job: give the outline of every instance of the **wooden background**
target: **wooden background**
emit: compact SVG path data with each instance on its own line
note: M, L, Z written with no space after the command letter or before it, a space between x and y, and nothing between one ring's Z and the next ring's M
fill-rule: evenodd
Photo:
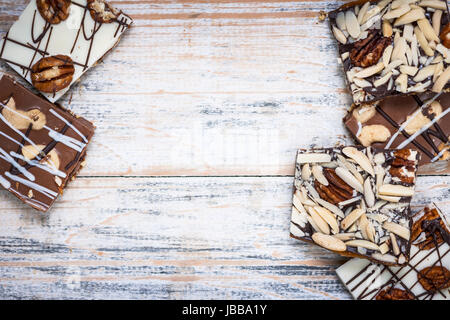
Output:
M327 25L318 21L318 11L331 11L343 2L330 1L182 0L153 1L126 0L111 2L135 18L135 25L103 63L92 70L60 102L80 115L95 122L97 131L88 153L88 165L47 215L42 215L26 207L5 191L0 191L0 299L73 299L130 298L151 299L300 299L350 299L349 295L336 277L333 270L346 260L314 246L289 239L289 224L295 153L298 147L330 146L351 141L341 122L351 98L345 88L342 71L336 62L337 52ZM434 201L445 211L450 212L450 176L425 177L418 179L416 206ZM4 34L26 6L27 0L0 0L0 35ZM16 76L10 68L0 62L0 70Z

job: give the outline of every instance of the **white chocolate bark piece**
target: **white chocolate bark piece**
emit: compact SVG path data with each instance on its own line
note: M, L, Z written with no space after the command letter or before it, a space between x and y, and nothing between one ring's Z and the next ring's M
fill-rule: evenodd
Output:
M417 152L409 149L397 150L388 150L350 146L324 149L300 150L297 156L290 234L292 238L314 243L324 248L346 256L366 258L378 263L393 265L405 264L404 258L409 254L411 229L410 202L414 192L416 171L419 157ZM389 241L395 236L395 242Z
M411 248L410 259L405 266L401 267L386 266L372 263L370 261L356 258L349 261L336 270L338 276L355 299L374 300L394 300L407 299L430 300L450 300L450 252L449 239L450 235L448 225L443 217L436 208L430 209L426 208L413 217L415 231L420 225L422 233L414 232L415 239ZM437 239L436 243L433 239L433 231ZM439 233L444 232L444 237Z
M33 84L32 77L32 68L41 59L45 57L60 56L69 57L73 64L72 76L67 78L63 89L56 88L44 91L35 86L49 101L54 102L61 98L80 77L106 55L119 41L121 36L132 23L132 19L125 14L116 10L99 0L93 1L93 8L108 9L113 10L100 17L104 18L108 17L112 19L108 21L98 19L94 20L88 5L92 1L82 0L69 1L68 15L66 19L56 24L45 20L37 5L37 0L31 0L27 7L0 43L0 58L6 62L17 72L29 82ZM63 2L68 0L58 0ZM55 75L56 80L59 75Z

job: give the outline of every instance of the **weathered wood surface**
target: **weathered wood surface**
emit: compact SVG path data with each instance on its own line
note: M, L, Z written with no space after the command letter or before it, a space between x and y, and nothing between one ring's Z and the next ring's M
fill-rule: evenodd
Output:
M333 271L344 260L319 248L289 239L288 234L295 152L298 147L327 146L350 141L341 121L349 102L340 68L336 63L336 51L326 23L317 23L318 10L330 10L338 5L335 1L281 1L218 0L142 1L112 1L135 18L135 25L106 60L87 74L61 102L75 112L96 122L97 132L88 154L88 165L48 215L43 216L27 208L4 191L0 191L0 298L166 298L181 299L192 298L345 299L350 298ZM435 201L443 210L450 212L450 177L420 177L415 205ZM0 34L4 33L24 9L27 0L0 0ZM15 75L5 64L0 63L0 70Z

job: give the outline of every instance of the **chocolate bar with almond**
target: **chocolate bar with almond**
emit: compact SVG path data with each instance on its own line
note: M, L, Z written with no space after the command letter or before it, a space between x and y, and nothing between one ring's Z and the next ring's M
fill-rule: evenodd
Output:
M25 203L38 210L46 213L66 186L68 182L72 180L85 163L86 149L94 133L94 127L92 123L82 118L78 117L34 94L7 76L3 76L0 80L0 185Z
M393 97L366 105L354 106L344 119L344 124L362 146L372 146L378 148L408 148L417 150L421 155L418 174L450 174L450 146L449 142L450 134L450 93L443 93L437 97L432 94L423 94L413 96Z
M369 261L360 259L352 259L337 269L337 274L355 299L372 300L450 300L450 229L445 217L436 207L430 206L422 210L413 216L413 224L411 236L412 245L408 263L402 267L393 267L374 264Z
M122 35L132 24L132 18L121 11L116 9L104 0L31 0L18 20L12 26L0 43L0 59L7 63L46 97L50 102L55 102L89 69L94 66L109 52L118 44Z
M406 95L428 92L438 93L450 88L450 25L448 3L444 0L390 0L370 1L364 0L349 3L328 14L332 33L337 42L340 59L343 65L345 76L355 104L360 104L372 102L393 96Z
M416 174L417 166L420 156L417 151L409 149L395 150L347 146L346 147L305 150L299 150L297 156L290 233L291 237L313 243L344 256L364 258L387 265L401 265L406 263L409 257L411 226L410 201L415 191Z

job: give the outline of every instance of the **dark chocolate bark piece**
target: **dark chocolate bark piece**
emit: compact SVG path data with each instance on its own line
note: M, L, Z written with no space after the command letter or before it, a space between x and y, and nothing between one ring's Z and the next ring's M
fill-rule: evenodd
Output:
M343 65L345 76L355 104L374 102L388 97L430 92L438 93L450 87L450 54L448 37L449 11L447 2L442 0L425 1L380 0L382 1L357 1L349 3L336 10L329 13L330 27L337 42L339 54Z
M314 243L344 256L359 257L369 259L375 262L390 265L401 265L406 263L409 256L411 225L410 202L414 192L417 166L419 155L416 151L408 149L397 150L356 147L355 146L323 149L299 150L297 157L290 233L293 238Z

